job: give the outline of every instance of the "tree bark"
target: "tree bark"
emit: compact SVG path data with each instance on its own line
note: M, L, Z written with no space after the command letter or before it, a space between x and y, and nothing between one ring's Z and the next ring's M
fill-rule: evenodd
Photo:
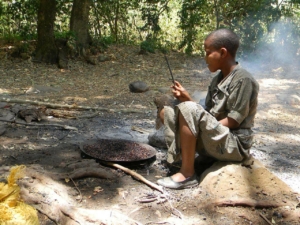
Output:
M92 1L90 0L74 0L71 14L70 23L70 31L74 33L76 42L77 49L81 55L83 53L84 49L88 47L90 43L91 39L91 38L89 34L89 13Z
M55 44L54 29L54 25L56 13L56 1L54 0L39 0L38 19L37 29L38 37L38 41L36 51L35 61L43 62L48 63L54 64L57 63L58 59L58 50Z

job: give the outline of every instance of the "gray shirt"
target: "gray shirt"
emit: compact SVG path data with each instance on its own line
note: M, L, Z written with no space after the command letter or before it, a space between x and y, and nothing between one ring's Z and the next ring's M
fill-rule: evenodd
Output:
M217 120L221 120L227 117L229 117L235 120L240 124L239 129L250 129L254 123L254 119L256 112L258 100L257 100L259 88L257 81L253 78L251 74L244 69L237 65L231 73L223 80L223 76L221 72L216 76L213 79L208 89L208 93L206 99L206 110L212 114Z

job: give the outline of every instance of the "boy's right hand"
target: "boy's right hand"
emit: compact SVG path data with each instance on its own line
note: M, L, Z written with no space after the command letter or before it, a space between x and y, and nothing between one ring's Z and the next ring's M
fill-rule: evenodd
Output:
M171 86L172 90L173 96L179 100L181 102L188 101L192 101L192 99L189 94L183 86L177 81L176 82L175 80L174 85Z

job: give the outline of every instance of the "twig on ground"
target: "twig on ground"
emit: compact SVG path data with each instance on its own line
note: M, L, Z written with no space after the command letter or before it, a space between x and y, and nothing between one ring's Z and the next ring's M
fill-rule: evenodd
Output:
M143 225L154 224L172 224L169 222L156 222L150 221L146 223Z
M287 204L278 203L270 201L264 200L256 201L258 200L250 199L240 199L234 200L222 199L218 199L212 204L215 206L242 206L258 208L274 208L284 206Z
M85 115L77 116L76 119L92 118L100 114L98 113L100 112L94 112L94 113L87 115Z
M258 214L270 225L272 225L272 223L261 213Z
M80 196L79 202L83 201L82 200L82 195L80 190L72 178L69 179L73 182L73 183L78 192L79 192Z
M129 174L138 180L139 180L146 184L152 188L156 189L157 190L162 193L164 193L163 188L159 186L148 180L141 175L127 168L115 163L109 162L105 162L104 164L120 169L128 174Z
M149 198L147 199L138 199L137 201L141 203L149 203L157 200L157 198Z
M173 207L172 203L167 199L167 200L170 205L172 214L174 214L174 215L179 217L181 220L183 217L183 216L181 212L177 209Z

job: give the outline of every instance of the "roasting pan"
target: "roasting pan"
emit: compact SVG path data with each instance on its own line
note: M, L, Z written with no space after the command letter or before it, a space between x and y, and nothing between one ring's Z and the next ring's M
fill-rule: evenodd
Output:
M155 158L157 152L155 148L147 144L128 140L120 139L98 139L94 140L90 140L80 144L81 156L83 158L94 158L101 161L107 162L124 163L137 162L141 162L149 160Z

